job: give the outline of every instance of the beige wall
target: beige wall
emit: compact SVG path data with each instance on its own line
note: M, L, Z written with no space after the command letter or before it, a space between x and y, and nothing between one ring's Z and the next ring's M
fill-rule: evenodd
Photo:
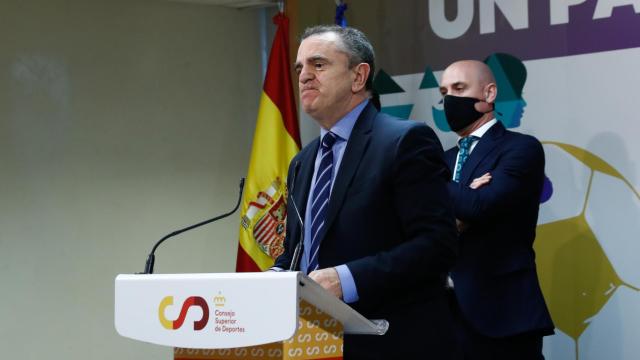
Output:
M151 245L167 232L229 210L236 202L238 179L246 173L261 84L259 11L241 11L210 6L150 0L27 0L3 0L0 4L0 359L171 359L170 349L136 342L119 337L113 328L113 285L116 274L141 271ZM221 272L234 270L239 216L230 218L167 242L157 253L156 272Z

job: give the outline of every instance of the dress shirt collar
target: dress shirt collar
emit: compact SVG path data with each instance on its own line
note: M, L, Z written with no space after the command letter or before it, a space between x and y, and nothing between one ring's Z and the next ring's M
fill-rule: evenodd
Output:
M475 136L479 138L481 138L491 127L497 123L497 119L493 118L493 119L484 124L469 135L470 136ZM460 140L463 138L459 137L457 141L459 147Z
M363 110L370 100L366 99L359 104L355 107L335 124L330 130L332 132L338 136L340 140L348 141L349 138L355 124L355 123ZM329 131L323 128L320 128L321 132L321 140L323 137Z

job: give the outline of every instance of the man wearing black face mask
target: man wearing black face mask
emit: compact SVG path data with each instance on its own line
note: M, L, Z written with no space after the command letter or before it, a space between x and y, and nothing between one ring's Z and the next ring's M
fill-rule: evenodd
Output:
M459 61L449 66L442 75L440 90L444 98L444 108L449 126L460 136L457 146L447 151L445 157L452 174L449 189L453 198L459 233L460 251L458 262L451 273L452 301L457 308L456 325L465 359L542 359L542 337L553 333L553 325L538 283L533 245L544 172L544 154L541 144L534 137L506 130L494 117L494 102L498 91L495 80L489 68L480 61Z

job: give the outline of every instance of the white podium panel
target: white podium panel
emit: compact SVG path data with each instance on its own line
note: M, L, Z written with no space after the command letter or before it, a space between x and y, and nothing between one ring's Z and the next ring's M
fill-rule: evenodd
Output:
M137 340L174 347L201 349L220 349L246 347L282 341L291 338L297 330L299 313L299 300L304 300L341 323L345 334L383 335L390 325L384 320L368 320L306 276L298 272L260 272L255 273L128 275L117 275L115 282L115 328L120 335Z
M136 275L119 275L115 282L115 326L118 333L125 337L161 345L190 348L226 348L243 347L281 341L294 335L297 326L298 308L298 273L292 272L281 273L266 272L260 273Z

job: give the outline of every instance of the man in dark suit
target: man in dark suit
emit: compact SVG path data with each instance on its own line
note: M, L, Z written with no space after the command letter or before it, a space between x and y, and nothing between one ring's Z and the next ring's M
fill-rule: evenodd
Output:
M363 33L355 29L331 26L309 28L303 35L295 66L299 79L300 99L303 109L321 126L321 136L302 149L292 161L288 172L288 188L292 196L289 202L284 254L277 259L275 267L289 269L296 245L302 241L303 249L299 269L368 318L389 320L389 331L383 336L345 336L345 359L421 358L450 359L455 347L455 337L445 291L446 275L456 259L457 245L452 205L446 187L449 175L444 162L441 145L431 128L417 122L401 121L378 112L369 100L374 70L374 51ZM293 202L297 204L304 226L298 220Z
M444 109L449 125L459 136L458 145L444 154L453 177L448 187L453 198L460 240L459 258L451 273L454 303L459 304L456 316L458 332L466 359L542 359L542 336L553 333L553 325L538 283L533 245L544 175L544 153L540 142L531 136L509 131L494 118L493 107L498 90L490 69L480 61L459 61L451 65L443 72L440 89L444 99Z

